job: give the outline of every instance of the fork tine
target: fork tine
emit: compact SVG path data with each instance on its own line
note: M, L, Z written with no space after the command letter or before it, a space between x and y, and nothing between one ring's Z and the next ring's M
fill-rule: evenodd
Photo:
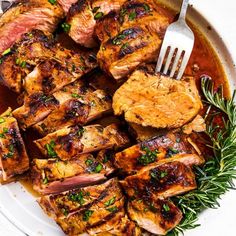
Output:
M171 47L170 48L167 60L166 59L165 67L163 73L166 74L167 74L167 72L169 68L171 62L175 49L176 48Z
M179 60L182 52L182 50L178 49L177 50L177 51L174 61L173 65L171 70L170 77L173 77L175 73Z
M179 69L178 74L176 78L178 80L180 80L183 74L189 60L191 53L192 52L186 52L186 50L182 60L181 65Z
M162 66L165 56L166 52L168 47L163 43L160 51L156 67L155 71L155 75L156 74L161 71Z

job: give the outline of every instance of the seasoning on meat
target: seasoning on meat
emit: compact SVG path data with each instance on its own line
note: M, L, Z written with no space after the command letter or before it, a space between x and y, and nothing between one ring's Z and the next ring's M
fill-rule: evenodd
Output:
M56 158L42 159L34 159L33 164L33 170L32 168L31 173L33 180L33 188L42 194L51 194L58 193L69 190L79 186L85 186L97 183L102 181L114 171L110 159L110 151L103 150L105 151L100 151L96 157L91 154L85 154L77 156L70 160L66 161L62 161ZM51 148L51 154L53 153L53 149L52 145L47 149Z
M150 140L145 141L130 147L116 154L114 158L115 162L114 163L116 167L120 169L127 174L132 174L137 172L137 171L150 164L154 165L175 160L180 161L188 165L199 165L204 163L204 157L199 156L197 152L192 145L188 140L188 136L178 133L168 132L168 133L161 135Z
M65 128L57 131L53 133L49 134L43 138L35 141L36 144L40 150L43 154L49 157L57 157L63 160L69 160L78 155L78 154L82 154L96 151L104 149L110 149L114 147L122 147L129 144L129 139L125 133L119 129L118 125L114 124L104 127L100 125L81 126L77 126L69 128Z
M18 175L23 173L29 169L29 159L25 147L23 140L20 133L16 119L12 116L10 107L7 111L0 115L0 182L8 182L14 179Z
M131 122L145 126L151 126L157 128L177 128L182 126L193 119L198 113L202 107L202 104L195 82L192 77L184 77L181 81L174 80L168 77L159 74L155 75L148 74L140 70L136 70L129 78L116 92L113 98L113 107L115 115L120 115L124 114L126 121Z

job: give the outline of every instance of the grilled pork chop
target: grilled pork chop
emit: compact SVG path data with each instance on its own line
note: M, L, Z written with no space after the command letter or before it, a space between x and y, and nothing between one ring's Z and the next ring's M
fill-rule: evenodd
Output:
M173 203L168 200L163 200L159 199L155 201L151 202L146 202L142 199L137 199L128 202L128 206L127 210L130 218L134 221L142 228L153 234L158 235L166 235L168 231L172 230L180 221L182 218L182 213Z
M0 21L0 54L4 53L4 51L11 47L16 41L20 39L21 35L26 33L34 29L38 29L47 32L52 33L56 28L60 20L64 18L64 13L61 7L56 3L52 4L47 0L25 0L23 1L15 1L19 3L17 3L1 16Z
M116 153L114 163L116 167L120 169L127 174L133 174L144 167L150 164L161 163L168 161L178 160L188 165L199 165L204 163L203 157L199 156L197 152L188 140L187 136L180 133L174 133L170 132L154 138L135 145L124 150L122 152Z
M110 155L109 151L100 151L96 157L96 158L91 154L85 154L77 156L72 159L68 161L61 161L55 158L43 159L34 159L33 164L33 168L31 172L33 180L33 188L42 194L52 194L59 193L65 191L70 190L76 187L81 186L91 185L106 179L114 170L111 163L109 159Z
M53 111L43 120L35 125L33 126L37 131L43 135L54 132L54 131L74 125L78 124L83 125L93 120L102 116L102 115L111 111L111 98L102 90L94 90L91 86L87 86L83 81L79 80L74 83L67 86L58 92L53 95L60 101L59 107Z
M123 78L129 74L137 67L143 63L155 61L158 53L165 30L169 23L167 17L155 5L154 1L150 0L150 1L135 0L133 1L127 1L122 7L118 14L111 13L108 17L104 18L98 26L96 32L98 36L102 41L100 50L97 56L100 67L105 71L116 79L120 79Z
M121 6L126 0L97 0L93 1L89 0L81 0L76 3L72 5L68 13L66 22L70 25L69 36L76 42L86 47L94 47L98 45L95 36L95 28L97 21L105 15L114 10L118 10Z
M116 179L111 179L103 184L99 185L82 188L54 195L44 196L39 199L39 204L48 215L56 220L66 234L71 236L83 234L84 235L96 235L99 233L103 233L115 231L122 227L120 224L123 220L124 234L115 234L116 235L139 235L137 234L126 234L124 222L128 225L132 223L125 217L124 208L124 198L120 188ZM134 230L131 230L135 232L135 224L131 225Z
M158 198L166 198L177 195L181 194L194 189L198 186L196 186L195 176L190 166L185 164L189 160L185 156L177 158L174 158L170 160L166 159L158 164L149 165L143 168L135 175L129 176L123 181L121 181L122 184L129 197L142 198L146 197L155 200ZM199 163L198 159L195 163ZM194 163L194 160L191 162Z
M43 154L49 157L56 157L62 160L69 160L78 155L81 154L92 152L103 149L109 149L115 147L122 147L128 144L129 140L126 134L122 131L119 128L115 123L104 128L100 125L94 125L86 126L82 127L78 126L67 128L62 129L50 134L43 138L35 141L36 144L40 150Z
M19 94L25 85L25 89L32 93L32 86L38 89L35 91L42 91L46 90L48 93L54 91L73 80L80 78L83 75L97 66L94 53L89 51L85 52L80 50L75 51L64 48L54 40L51 36L46 36L42 31L34 30L31 32L23 35L20 41L16 42L9 53L1 58L0 71L0 76L3 84ZM69 78L61 83L55 82L59 79L65 79L66 74ZM58 69L63 69L64 77L58 73ZM42 63L34 69L37 64L46 60L48 61ZM31 72L32 72L26 80L23 79ZM53 75L51 76L52 71Z
M150 126L158 128L177 128L182 126L193 119L198 113L202 107L202 105L195 82L192 77L184 77L181 81L174 80L168 77L159 74L155 75L148 74L140 70L136 70L129 78L116 92L113 98L113 107L115 115L120 115L124 113L125 118L128 122L132 122L144 126Z
M29 159L25 147L23 140L20 133L16 119L11 115L11 109L8 109L7 111L0 115L0 182L10 181L13 180L12 178L27 171L29 167Z

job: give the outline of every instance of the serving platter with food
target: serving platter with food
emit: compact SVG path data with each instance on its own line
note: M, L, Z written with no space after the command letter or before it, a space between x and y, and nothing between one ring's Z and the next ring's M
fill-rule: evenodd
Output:
M180 80L155 72L155 67L166 29L171 23L177 19L176 2L148 0L97 0L93 1L85 0L25 0L16 2L0 16L0 115L0 169L2 186L0 188L0 208L4 215L23 232L29 235L71 235L179 235L199 226L198 222L199 214L209 208L217 208L219 199L226 192L234 187L233 180L236 176L236 109L231 89L234 83L230 80L235 72L231 65L224 66L225 60L231 57L222 49L224 45L212 28L207 23L194 9L190 9L188 23L196 36L192 53L184 74ZM203 27L210 36L204 34Z

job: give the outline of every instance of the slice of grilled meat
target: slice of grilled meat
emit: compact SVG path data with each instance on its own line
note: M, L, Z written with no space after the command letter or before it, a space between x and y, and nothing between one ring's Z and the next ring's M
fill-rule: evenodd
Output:
M15 1L19 3L17 3L1 16L0 21L0 54L4 53L4 51L11 47L16 41L20 39L21 35L30 31L33 29L38 29L47 32L53 32L56 28L59 22L64 16L64 12L60 6L55 2L55 4L51 4L48 0L26 0L24 1Z
M143 168L135 175L129 176L123 181L121 181L122 184L129 197L142 198L152 198L154 201L158 198L167 198L172 196L181 194L194 189L197 187L194 174L190 166L185 164L186 159L189 159L185 157L174 158L169 160L165 159L162 163L150 165Z
M158 235L165 235L171 230L179 223L182 218L182 213L173 203L168 200L164 200L158 199L152 202L145 202L145 200L140 199L136 199L128 202L128 206L127 210L130 218L138 224L142 228L153 234Z
M72 5L73 4L79 1L77 0L57 0L57 1L63 9L65 13L68 13L69 10Z
M70 25L69 36L76 42L86 47L93 47L98 46L95 36L95 30L96 22L111 11L118 10L121 6L126 0L98 0L93 1L89 0L82 0L72 5L68 13L66 22Z
M137 67L143 63L155 61L158 53L165 30L169 23L166 15L157 8L155 3L151 0L147 1L138 0L134 1L127 1L122 7L118 14L111 13L100 22L97 27L96 33L102 42L98 56L99 66L105 71L116 79L121 79L129 74Z
M173 161L173 158L178 161L178 160L188 165L199 165L204 163L204 157L199 156L197 152L190 142L188 136L178 133L169 132L154 138L135 145L124 150L116 154L114 163L116 167L120 169L127 174L133 174L144 167L150 164Z
M11 109L8 109L7 111L0 115L0 178L0 182L10 181L15 176L23 173L29 169L29 159L26 151L25 146L18 127L17 121L11 114Z
M53 133L49 134L43 138L35 141L36 144L40 150L43 154L49 157L56 157L62 160L68 160L80 154L92 152L103 149L109 149L115 147L123 147L129 143L129 139L126 134L122 131L120 129L115 123L104 128L100 125L93 125L81 127L82 126L77 126L69 128L65 128L57 131Z
M119 185L116 179L111 179L103 184L74 190L54 195L44 196L39 199L39 204L48 215L56 220L56 221L67 235L78 235L83 233L87 233L89 235L96 235L94 234L89 234L95 230L99 233L98 229L106 228L105 225L111 223L112 223L112 219L119 215L118 220L123 217L125 217L124 208L124 198ZM115 222L109 227L114 227L116 222Z
M16 42L7 55L5 55L1 58L0 71L0 77L3 84L19 94L24 86L31 92L30 86L34 86L38 90L42 91L46 90L47 93L54 91L67 83L80 77L97 66L94 52L77 50L77 51L70 50L63 47L54 40L51 36L46 36L42 31L34 30L31 32L23 35L20 41ZM66 73L70 79L62 83L56 83L52 80L64 78ZM58 69L63 69L64 77L58 73ZM39 62L47 60L47 62L42 62L34 71L34 68ZM24 79L30 72L32 72L25 82ZM53 71L53 76L50 75Z
M33 180L33 189L42 194L53 194L58 193L69 190L79 186L85 186L93 184L100 182L110 175L114 170L111 163L109 159L110 155L110 151L100 151L96 157L91 154L85 154L77 156L72 159L68 161L61 161L56 158L42 159L34 159L33 163L33 167L31 173Z
M202 103L194 80L192 77L185 77L181 80L174 80L168 77L159 74L155 75L148 74L141 70L136 70L129 78L116 92L113 98L113 107L115 115L120 115L124 114L126 120L144 126L151 126L157 128L177 128L182 126L193 119L198 113L202 107Z
M86 85L83 81L79 80L74 83L69 85L65 87L61 90L53 94L60 102L59 107L53 111L43 120L35 125L34 127L40 134L45 135L53 132L57 130L78 124L83 125L95 119L100 117L104 114L111 112L111 98L102 90L96 90L91 87Z

